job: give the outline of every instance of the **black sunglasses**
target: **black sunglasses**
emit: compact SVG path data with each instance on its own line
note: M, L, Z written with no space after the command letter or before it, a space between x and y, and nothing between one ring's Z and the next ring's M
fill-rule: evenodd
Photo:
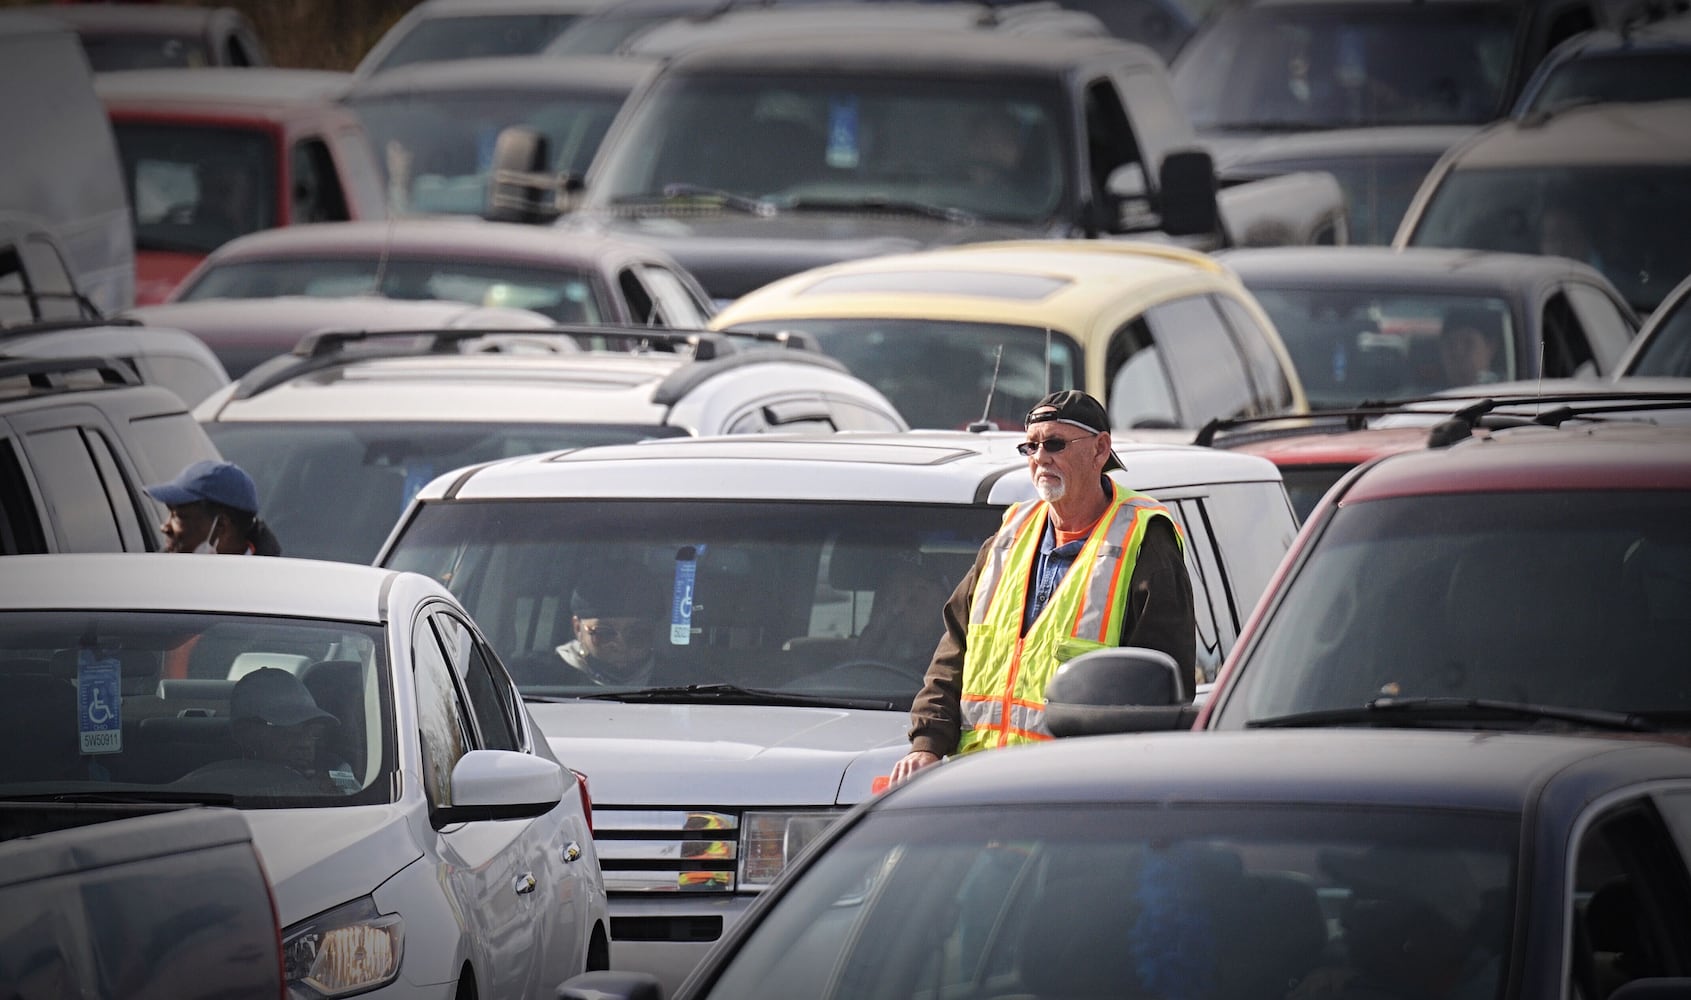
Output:
M1060 437L1054 437L1040 441L1025 441L1017 445L1016 449L1021 455L1030 457L1036 454L1042 446L1048 454L1056 454L1062 452L1073 442L1081 439L1072 439Z

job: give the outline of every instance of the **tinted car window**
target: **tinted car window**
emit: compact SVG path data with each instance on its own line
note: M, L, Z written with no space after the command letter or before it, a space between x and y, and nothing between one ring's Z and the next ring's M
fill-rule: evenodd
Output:
M265 132L223 126L209 127L123 122L112 123L131 196L137 249L205 253L231 238L278 225L276 156L271 139Z
M960 428L984 416L1005 429L1019 429L1028 410L1046 394L1046 385L1075 385L1083 376L1080 347L1064 333L1004 324L953 322L918 319L798 319L745 322L737 328L768 331L799 330L814 336L823 352L845 363L852 373L873 386L889 399L912 428Z
M725 681L748 687L869 696L910 704L941 632L940 608L1000 519L1001 511L987 507L756 502L554 500L424 504L386 558L388 567L414 569L441 580L457 594L525 693L577 693L598 688L582 674L566 667L558 648L576 640L571 593L612 584L629 587L644 615L630 615L651 643L651 684ZM867 659L887 664L881 668L831 669Z
M1652 317L1650 338L1639 355L1632 362L1627 374L1679 376L1691 375L1691 306L1691 295L1677 299L1671 311L1660 317Z
M1438 153L1417 155L1376 155L1311 159L1250 160L1246 168L1250 174L1277 174L1308 170L1326 171L1334 176L1345 197L1349 242L1355 244L1390 244L1416 192L1438 158Z
M1566 288L1567 297L1589 339L1593 353L1601 371L1611 371L1614 360L1624 351L1636 332L1636 327L1606 295L1594 287L1582 284L1569 284Z
M431 806L441 808L452 806L451 771L466 751L473 748L468 721L453 681L452 669L426 617L419 617L412 632L412 671L416 692L419 730L424 768L423 780Z
M1529 103L1518 110L1519 114L1547 111L1578 103L1649 101L1691 97L1691 49L1675 51L1652 51L1631 48L1622 52L1571 59L1558 65L1551 71Z
M1508 302L1495 297L1307 287L1268 286L1254 281L1251 289L1279 332L1313 409L1345 409L1373 400L1420 395L1474 382L1457 368L1447 367L1440 350L1441 333L1449 318L1483 324L1482 334L1489 342L1489 381L1518 377L1513 315Z
M37 482L54 513L60 552L116 552L124 549L121 533L93 456L81 430L72 428L40 432L28 435L27 448Z
M1175 510L1184 536L1184 555L1192 587L1197 631L1196 664L1198 672L1197 683L1206 683L1214 680L1227 650L1236 634L1236 627L1232 621L1228 595L1220 588L1212 588L1211 584L1221 580L1210 525L1204 520L1199 499L1164 501ZM1225 630L1225 639L1218 631Z
M15 440L8 437L0 437L0 555L42 553L47 551L45 534L32 492L25 476Z
M678 429L647 426L438 422L425 421L346 423L301 421L273 423L251 422L209 423L205 428L223 456L251 471L264 503L264 514L291 556L369 563L412 497L429 480L453 469L499 458L594 444L627 443L647 437L682 433ZM331 502L337 496L357 496L360 502L349 506Z
M265 261L235 261L213 265L179 295L182 300L225 298L266 298L289 295L327 297L375 294L397 299L430 299L527 308L564 323L601 323L616 314L595 296L592 276L579 269L567 267L540 267L446 259L370 258L321 257Z
M1340 507L1271 610L1259 637L1238 661L1239 682L1221 707L1215 724L1230 729L1254 720L1327 709L1354 708L1378 698L1474 698L1670 715L1691 710L1691 693L1681 681L1683 631L1691 625L1691 531L1682 515L1688 498L1674 492L1604 492L1602 518L1587 517L1592 494L1515 492L1377 500Z
M1306 807L1140 806L1111 803L976 807L952 803L944 810L883 810L869 813L786 887L723 965L699 985L701 997L769 1000L804 997L890 998L991 992L1001 996L1075 997L1174 996L1270 997L1299 980L1351 982L1358 993L1371 981L1409 987L1417 997L1437 994L1427 979L1451 971L1406 965L1402 945L1409 928L1431 930L1435 920L1462 929L1462 996L1493 996L1499 991L1508 946L1519 817L1457 810L1322 809ZM1437 878L1440 907L1430 914L1416 879ZM1491 899L1501 900L1500 913L1482 912Z
M1109 385L1107 405L1113 427L1180 427L1181 413L1175 402L1172 383L1164 353L1153 340L1145 318L1139 318L1129 323L1112 336L1106 361L1106 369Z
M466 694L480 739L479 746L486 749L522 750L512 716L513 706L495 681L493 672L471 630L454 616L437 612L433 617L437 633Z
M1197 426L1211 419L1251 415L1259 412L1239 350L1211 301L1206 297L1196 296L1159 305L1147 310L1146 319L1158 345L1176 377L1183 413L1188 423Z
M1406 3L1355 5L1301 3L1242 5L1217 17L1184 48L1173 64L1173 85L1198 128L1333 128L1390 124L1454 124L1486 122L1506 110L1504 87L1511 73L1517 8L1501 4L1449 3L1434 8Z
M1652 311L1680 277L1691 272L1691 234L1679 221L1691 213L1691 166L1620 166L1457 169L1445 175L1431 194L1415 228L1406 241L1411 245L1534 253L1551 252L1590 264L1606 276L1640 315Z
M1254 391L1258 412L1272 412L1290 408L1294 402L1291 387L1279 358L1271 346L1277 335L1267 329L1238 301L1224 294L1211 297L1231 328L1243 356Z

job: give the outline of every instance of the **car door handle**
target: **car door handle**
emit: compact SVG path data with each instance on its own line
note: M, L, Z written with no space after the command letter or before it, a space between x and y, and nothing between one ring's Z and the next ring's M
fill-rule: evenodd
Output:
M538 882L532 873L525 872L515 878L513 887L516 894L523 895L533 892L537 888Z
M578 843L572 841L561 849L561 854L562 860L566 863L571 863L579 860L582 856L582 849Z

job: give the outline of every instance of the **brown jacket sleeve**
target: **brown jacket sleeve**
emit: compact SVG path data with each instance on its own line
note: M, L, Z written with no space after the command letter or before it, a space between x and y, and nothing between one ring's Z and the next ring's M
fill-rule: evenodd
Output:
M1196 625L1191 581L1171 524L1159 517L1146 532L1130 580L1130 594L1122 630L1122 645L1141 646L1168 652L1181 668L1182 700L1190 701L1195 691ZM960 697L967 625L975 582L993 543L990 536L983 544L974 563L945 604L943 614L945 630L935 650L922 687L911 706L910 749L946 756L956 751L961 731Z

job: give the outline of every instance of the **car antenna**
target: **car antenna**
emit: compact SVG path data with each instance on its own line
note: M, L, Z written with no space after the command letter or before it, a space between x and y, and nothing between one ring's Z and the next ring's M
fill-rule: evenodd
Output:
M385 278L385 272L389 259L395 224L395 216L390 211L384 231L384 236L377 263L371 293L379 297L385 297L382 289Z
M996 348L993 374L980 420L967 424L966 431L978 433L997 429L996 425L989 418L991 404L998 379L1003 347L1001 342Z
M1045 329L1044 374L1044 393L1048 395L1051 391L1051 376L1052 334L1051 329L1048 325Z

